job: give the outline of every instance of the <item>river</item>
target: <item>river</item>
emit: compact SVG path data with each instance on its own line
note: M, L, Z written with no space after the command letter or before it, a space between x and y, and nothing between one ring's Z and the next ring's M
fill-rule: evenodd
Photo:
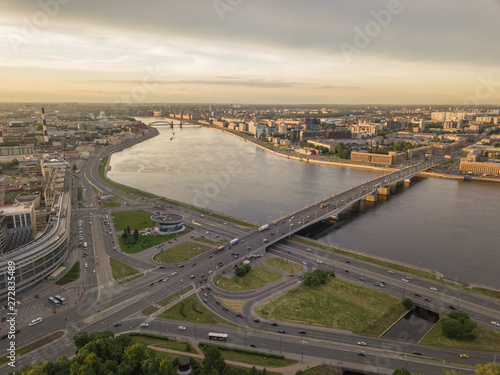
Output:
M111 170L108 175L112 180L156 194L263 224L347 188L377 176L382 172L312 164L282 158L260 149L231 135L211 129L186 125L180 130L178 125L173 128L159 126L159 136L113 155L110 162ZM364 204L345 212L338 224L330 228L318 239L333 244L439 271L448 278L463 282L473 281L500 287L498 218L500 210L500 185L430 178L416 178L409 187L400 189L386 200L373 204ZM142 118L145 123L152 122L151 118Z

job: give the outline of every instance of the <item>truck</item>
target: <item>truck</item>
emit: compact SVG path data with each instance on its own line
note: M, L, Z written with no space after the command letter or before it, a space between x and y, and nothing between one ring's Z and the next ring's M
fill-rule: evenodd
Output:
M238 243L239 240L240 239L236 238L230 241L230 245L236 245L234 244Z
M213 253L217 253L223 250L224 250L224 246L219 246L213 249Z
M262 226L257 230L260 232L261 232L269 228L269 224L266 224Z

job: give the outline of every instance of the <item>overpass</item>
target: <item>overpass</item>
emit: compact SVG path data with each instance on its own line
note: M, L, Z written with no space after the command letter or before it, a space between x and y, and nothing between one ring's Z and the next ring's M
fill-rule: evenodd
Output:
M241 239L246 243L247 250L261 250L289 236L306 228L312 224L331 217L335 217L341 212L353 204L364 199L373 201L377 200L379 194L390 195L391 187L403 181L409 183L411 178L422 172L439 164L439 161L433 159L420 164L414 165L373 179L348 189L340 193L315 203L270 223L268 229L261 231L263 232L255 231L250 233Z

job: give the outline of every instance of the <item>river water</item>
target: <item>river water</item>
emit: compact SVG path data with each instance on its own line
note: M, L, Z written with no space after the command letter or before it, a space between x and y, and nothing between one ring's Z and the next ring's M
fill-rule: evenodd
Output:
M216 130L186 125L180 130L178 125L173 129L159 126L159 136L113 155L110 162L111 170L108 175L112 180L156 194L263 224L352 186L380 175L380 172L311 164L282 158L260 149L233 136ZM338 224L327 229L318 239L328 243L440 271L448 278L463 282L471 281L500 286L499 248L500 184L466 182L433 178L415 179L409 187L400 189L387 199L373 204L363 204L345 212ZM154 120L144 117L145 124Z

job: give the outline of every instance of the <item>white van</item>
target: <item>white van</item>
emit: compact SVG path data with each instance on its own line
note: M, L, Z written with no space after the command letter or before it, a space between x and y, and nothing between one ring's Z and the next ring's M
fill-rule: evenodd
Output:
M37 318L33 320L29 323L29 326L33 326L37 324L42 322L42 318L40 317L38 318Z

